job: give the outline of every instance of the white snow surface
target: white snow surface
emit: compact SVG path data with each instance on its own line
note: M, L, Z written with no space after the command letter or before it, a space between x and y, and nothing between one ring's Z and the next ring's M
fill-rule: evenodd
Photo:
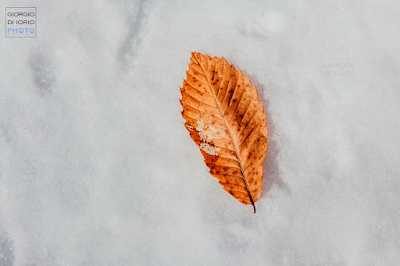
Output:
M311 1L164 1L92 0L86 1L2 0L0 8L0 265L269 265L400 265L400 182L399 178L400 94L400 2L387 0ZM264 165L263 195L256 204L257 214L250 206L241 204L225 191L209 173L199 150L190 137L181 116L180 91L192 51L225 58L246 73L257 88L267 114L269 145ZM37 7L37 38L5 38L5 7ZM334 82L327 80L329 71L336 72ZM337 62L342 67L330 67Z

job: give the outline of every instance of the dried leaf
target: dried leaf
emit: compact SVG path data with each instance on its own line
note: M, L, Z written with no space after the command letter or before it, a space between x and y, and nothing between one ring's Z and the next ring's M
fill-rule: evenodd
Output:
M252 86L248 77L243 75L241 71L236 69L223 58L221 59L193 52L190 61L186 79L181 90L182 97L180 101L183 107L182 117L186 120L185 125L192 138L199 148L212 175L217 178L225 190L243 204L252 204L256 212L254 204L261 196L262 192L263 163L268 145L267 136L266 116L263 110L263 103L259 100L256 88Z

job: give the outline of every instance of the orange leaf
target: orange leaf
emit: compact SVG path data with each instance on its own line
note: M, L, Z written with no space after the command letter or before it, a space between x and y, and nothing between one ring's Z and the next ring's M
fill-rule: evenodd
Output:
M256 88L252 86L248 77L243 75L241 71L236 69L223 58L221 59L193 52L190 61L186 79L181 90L182 97L180 101L183 107L182 116L186 121L185 126L190 133L190 135L199 148L212 175L218 179L223 188L240 202L244 204L252 204L256 213L254 203L261 197L262 191L263 163L268 145L267 136L266 116L263 110L263 103L259 100Z

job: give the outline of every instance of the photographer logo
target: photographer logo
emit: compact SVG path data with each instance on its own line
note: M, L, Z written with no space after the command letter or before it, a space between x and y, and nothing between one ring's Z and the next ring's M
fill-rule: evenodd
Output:
M7 7L5 11L5 19L6 17L5 26L6 24L5 33L7 38L36 38L36 20L37 22L36 13L36 7Z

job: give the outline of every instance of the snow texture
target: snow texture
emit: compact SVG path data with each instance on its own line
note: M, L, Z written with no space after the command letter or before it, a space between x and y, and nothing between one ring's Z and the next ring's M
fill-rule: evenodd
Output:
M4 33L5 7L26 6L37 7L37 39L0 38L0 265L36 266L43 265L400 265L400 182L399 178L400 92L400 28L400 1L357 0L341 1L226 1L30 0L2 0L0 7L0 30ZM240 204L208 173L201 154L184 127L181 115L180 92L192 51L222 56L249 75L264 103L269 133L269 145L264 166L263 197L256 203L257 213L249 206Z

